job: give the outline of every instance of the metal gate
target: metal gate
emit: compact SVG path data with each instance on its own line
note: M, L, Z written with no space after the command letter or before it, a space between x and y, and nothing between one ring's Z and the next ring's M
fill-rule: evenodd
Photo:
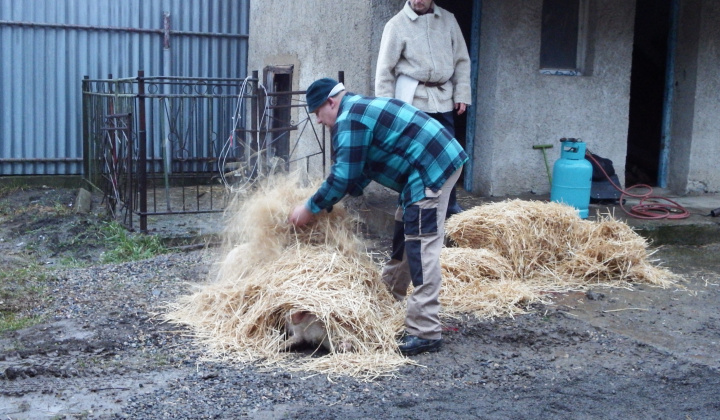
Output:
M148 217L185 213L206 213L223 211L230 195L244 189L248 191L257 180L288 169L299 164L308 166L321 163L325 173L325 131L316 131L305 104L303 91L274 91L262 85L256 72L246 79L147 77L141 70L136 78L94 80L87 78L83 81L83 108L84 172L89 182L101 189L109 213L132 230L139 224L140 231L148 232ZM317 145L301 157L294 154L300 140Z

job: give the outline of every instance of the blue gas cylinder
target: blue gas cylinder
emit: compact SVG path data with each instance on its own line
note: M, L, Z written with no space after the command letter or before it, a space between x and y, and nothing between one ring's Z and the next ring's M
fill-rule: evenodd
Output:
M561 143L561 158L554 163L550 199L554 202L564 203L573 207L577 210L580 217L584 219L589 216L589 206L592 181L592 164L585 159L586 145L580 139L570 138L562 138Z

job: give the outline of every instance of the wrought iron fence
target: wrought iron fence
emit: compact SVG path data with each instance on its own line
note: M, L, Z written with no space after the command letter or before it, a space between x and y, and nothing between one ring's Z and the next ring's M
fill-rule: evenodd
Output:
M136 78L93 80L86 77L83 82L84 171L89 182L103 191L105 204L110 215L133 231L137 223L141 232L148 232L148 216L219 212L223 211L232 193L249 188L258 179L289 168L302 159L308 168L313 160L320 160L325 173L325 133L316 131L305 105L302 91L272 92L260 84L256 73L245 79L146 77L141 70ZM297 146L301 138L311 139L312 148L304 147L304 154L299 157Z

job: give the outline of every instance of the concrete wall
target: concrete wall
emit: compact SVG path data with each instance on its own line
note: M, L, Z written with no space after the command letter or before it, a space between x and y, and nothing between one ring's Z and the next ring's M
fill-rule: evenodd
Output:
M680 192L686 190L689 171L696 101L697 81L697 59L701 14L700 6L701 0L689 0L684 2L679 14L679 27L677 39L674 92L674 99L668 159L668 186L671 190Z
M369 90L367 94L374 95L374 88L375 72L377 61L378 52L383 30L386 23L389 20L402 9L406 0L372 0L372 17L371 28L372 36L370 44L371 66L370 71Z
M474 192L490 196L516 195L529 192L548 193L549 185L541 151L531 149L534 144L554 144L548 151L551 165L560 155L559 139L563 137L580 137L593 152L613 160L617 174L624 175L628 122L629 94L634 18L634 1L618 0L591 0L587 63L585 76L555 76L541 75L538 70L539 62L542 0L483 0L479 68L475 158Z
M720 113L720 80L718 66L720 62L720 28L717 24L720 20L720 3L714 0L704 0L702 4L702 10L701 33L699 41L698 62L698 90L696 104L696 109L703 112L697 112L692 142L691 163L688 184L688 191L716 192L720 191L720 171L717 170L718 166L717 160L720 155Z
M313 81L323 77L337 78L338 71L344 71L346 88L356 93L369 95L373 92L375 63L384 22L401 7L402 1L389 1L379 0L352 2L334 2L319 0L305 0L301 2L290 2L283 0L251 1L250 20L250 38L248 64L248 74L257 69L261 74L264 67L272 65L294 65L293 90L305 90ZM308 129L299 144L295 158L316 151L315 140L310 138L312 131ZM311 176L322 176L321 165L311 165ZM301 121L306 115L295 115L294 121ZM327 146L329 150L329 133L326 129ZM313 122L317 131L322 131L321 127Z
M367 75L370 69L370 59L367 48L370 38L370 4L366 2L330 2L319 0L305 0L301 2L289 2L282 0L251 1L250 22L250 49L248 62L249 70L261 70L268 65L295 64L295 81L299 90L304 90L313 81L322 77L337 77L337 71L345 71L346 81L353 85L358 85L362 91L367 89Z
M626 0L590 0L587 53L583 76L552 76L539 74L539 62L542 0L483 0L476 103L470 110L477 115L474 158L473 189L473 193L488 196L505 196L532 192L546 194L550 188L541 151L532 149L535 144L552 144L554 148L547 150L550 166L560 157L560 137L580 137L592 152L611 159L623 184L626 158L635 2ZM405 0L372 0L364 2L348 2L263 0L251 2L248 72L270 65L294 64L293 89L304 90L315 79L345 71L345 86L356 93L372 95L376 60L382 30L386 21L401 9ZM712 0L682 0L676 64L676 87L669 155L668 186L676 192L720 191L720 174L713 159L720 151L720 103L718 99L720 80L717 76L717 64L720 60L720 30L715 23L720 19L720 3Z
M668 187L679 193L720 192L720 173L717 169L717 158L720 154L720 91L720 79L718 75L718 64L720 60L720 29L717 24L720 14L720 4L712 0L689 0L681 3L675 78L676 82L675 101L673 109L673 123L670 143Z

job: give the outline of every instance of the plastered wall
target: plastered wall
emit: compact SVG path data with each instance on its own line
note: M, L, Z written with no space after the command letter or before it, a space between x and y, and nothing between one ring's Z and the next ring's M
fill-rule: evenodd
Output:
M587 57L584 76L542 76L538 70L539 61L542 0L483 0L479 72L475 159L474 190L481 195L498 196L521 194L529 192L547 193L550 188L541 151L531 148L538 144L553 144L547 151L551 166L560 155L559 139L563 137L583 138L590 150L613 161L617 174L624 174L627 135L634 10L634 1L604 0L591 2Z
M720 191L720 173L717 169L717 159L720 153L720 84L718 65L720 61L720 27L716 24L720 18L720 5L717 1L707 0L694 0L681 3L677 61L675 74L676 82L676 92L673 113L673 127L670 142L670 159L669 187L680 193L700 193Z
M675 61L675 65L671 135L669 140L668 163L669 168L668 185L673 191L686 191L689 172L692 147L691 141L695 122L697 79L698 72L697 60L701 15L700 0L690 0L685 2L679 13L680 28L677 35L677 49Z
M477 86L477 102L469 111L477 113L474 160L473 187L473 193L488 196L506 196L533 192L544 195L550 188L541 150L533 150L532 145L553 144L547 151L550 167L560 156L560 137L577 137L583 139L590 150L612 160L623 185L626 159L635 4L634 0L590 0L586 56L583 76L551 76L539 74L539 62L542 0L483 0ZM375 0L351 2L261 0L251 2L249 72L271 65L295 65L294 90L304 90L315 79L326 76L336 77L338 70L344 70L347 89L372 96L377 52L384 23L402 8L404 0ZM714 160L720 151L720 81L717 70L720 59L720 3L712 0L683 0L678 38L675 100L673 107L668 173L669 187L677 192L719 191L720 173Z
M294 65L293 90L305 90L313 81L323 77L338 78L338 71L344 71L345 83L348 90L356 93L370 95L374 81L374 66L385 17L389 18L402 2L378 0L354 2L318 0L304 0L300 2L289 2L285 0L251 1L250 22L249 65L248 74L257 69L261 74L264 67L272 65ZM300 141L295 155L300 156L313 152L313 141ZM310 166L311 177L322 176L322 165L314 164ZM300 121L307 116L295 114L295 121ZM329 151L329 133L326 129L327 147ZM322 127L314 123L317 131L322 131Z

